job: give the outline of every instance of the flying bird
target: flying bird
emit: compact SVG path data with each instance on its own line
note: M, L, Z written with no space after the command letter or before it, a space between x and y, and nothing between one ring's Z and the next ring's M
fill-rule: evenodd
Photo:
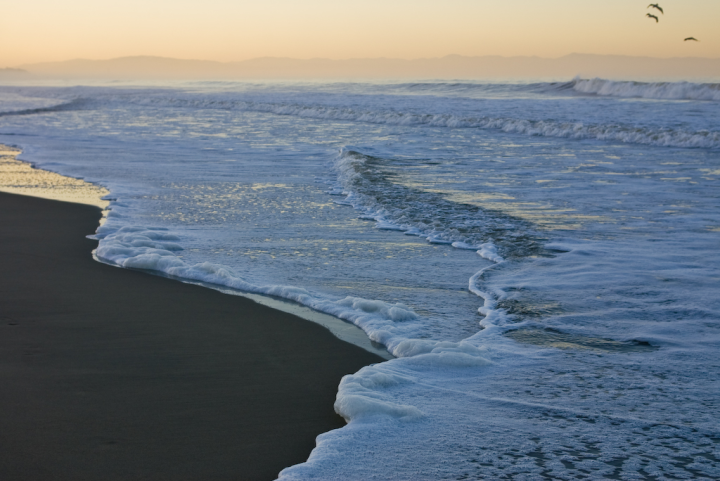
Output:
M656 23L660 22L659 21L658 17L649 13L646 14L647 17L655 19Z
M662 14L664 14L664 12L662 8L657 3L655 4L651 4L646 8L653 8L658 10Z
M693 41L698 42L699 40L695 39L697 38L692 37L688 37L683 40L685 41Z

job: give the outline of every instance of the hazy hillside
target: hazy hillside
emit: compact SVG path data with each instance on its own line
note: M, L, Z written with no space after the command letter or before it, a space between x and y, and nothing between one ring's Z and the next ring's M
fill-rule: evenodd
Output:
M533 57L505 57L495 56L469 57L454 55L439 58L408 60L382 58L338 60L320 59L260 58L239 62L226 63L196 60L184 60L149 56L127 57L105 60L80 60L24 65L20 67L38 77L53 78L152 79L238 79L261 78L404 78L461 79L546 77L565 78L573 76L638 79L648 78L661 79L720 79L720 59L694 58L661 58L572 54L556 59Z
M25 70L13 68L0 68L0 80L25 78L31 75Z

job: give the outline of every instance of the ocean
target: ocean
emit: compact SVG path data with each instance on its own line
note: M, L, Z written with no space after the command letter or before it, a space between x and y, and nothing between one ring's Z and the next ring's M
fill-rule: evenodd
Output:
M560 480L593 479L720 479L720 83L649 83L578 78L559 82L186 82L11 86L0 86L0 143L23 149L19 158L38 167L107 187L110 209L96 233L98 261L156 273L236 294L249 294L331 316L362 329L366 348L384 353L389 360L366 367L340 382L335 410L349 422L344 428L322 434L307 462L284 469L278 479L467 479Z

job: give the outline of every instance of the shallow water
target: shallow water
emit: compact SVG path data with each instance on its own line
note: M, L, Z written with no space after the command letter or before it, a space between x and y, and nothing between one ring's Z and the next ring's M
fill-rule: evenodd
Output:
M718 247L720 243L720 107L716 84L654 84L578 80L560 84L404 83L178 83L152 87L0 87L0 142L23 148L22 160L109 188L110 212L99 232L98 257L124 267L156 270L166 275L287 299L356 324L398 358L366 368L342 381L335 409L350 422L345 428L322 435L308 462L285 470L280 479L445 479L713 479L720 477L718 416L720 316Z

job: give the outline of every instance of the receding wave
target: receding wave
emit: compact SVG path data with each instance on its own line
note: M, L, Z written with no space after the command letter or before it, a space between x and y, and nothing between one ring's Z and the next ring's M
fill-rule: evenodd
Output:
M341 184L347 196L346 202L365 214L363 218L377 220L379 228L404 231L409 234L427 237L430 242L445 244L478 250L480 245L490 242L500 247L504 256L515 257L542 254L544 250L544 240L531 223L504 213L471 205L453 202L438 193L423 191L407 187L396 181L397 173L392 172L392 160L368 155L352 150L344 149L335 162Z
M591 79L583 79L577 78L570 82L559 87L565 89L570 88L580 93L614 97L671 100L689 100L720 101L720 84L716 83L668 82L656 82L650 83L630 81L616 81L597 78Z

